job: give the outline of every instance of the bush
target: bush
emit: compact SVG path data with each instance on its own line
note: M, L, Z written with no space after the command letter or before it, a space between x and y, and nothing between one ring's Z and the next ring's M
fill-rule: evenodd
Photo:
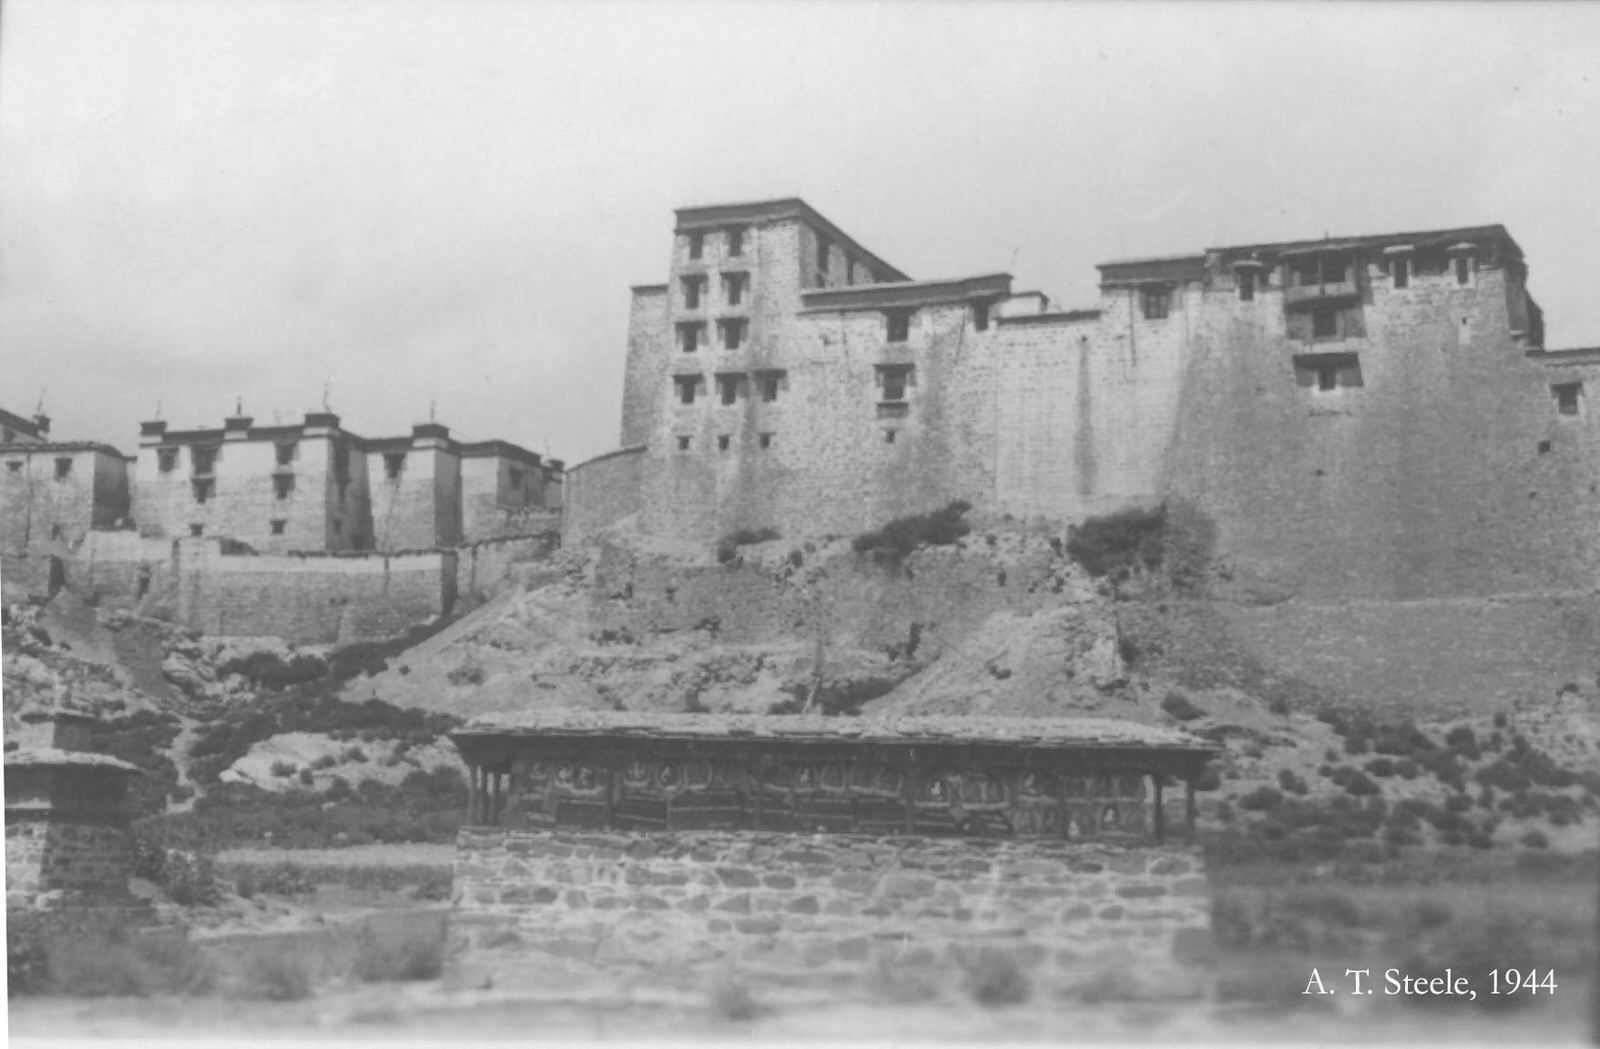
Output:
M894 520L877 530L858 535L852 541L852 549L859 554L870 554L876 559L893 562L901 560L920 545L951 545L970 532L970 526L962 517L972 506L967 501L958 500L929 513L904 517Z
M1285 792L1302 796L1308 794L1309 788L1304 779L1289 769L1280 769L1278 776L1278 781L1280 786Z
M1206 712L1197 706L1180 692L1170 691L1162 701L1161 706L1162 710L1170 716L1179 721L1189 721L1205 716Z
M1248 811L1269 811L1279 808L1284 802L1283 794L1278 790L1269 786L1263 786L1244 795L1238 799L1238 806Z
M1367 762L1364 769L1371 775L1384 778L1394 775L1395 769L1393 761L1387 758L1380 757Z
M295 655L286 660L274 652L258 651L241 658L228 660L217 667L218 679L237 673L247 678L255 691L264 688L277 691L293 686L318 680L326 676L329 668L326 662L320 658L308 655Z
M273 777L284 778L292 776L298 771L298 767L296 763L288 761L275 761L270 768L270 773Z
M775 528L769 526L757 529L741 528L723 537L722 542L730 543L735 546L759 544L780 539L782 534Z
M1354 796L1376 795L1380 793L1380 788L1372 779L1359 770L1346 766L1333 769L1333 782Z
M1468 726L1458 726L1447 733L1445 737L1446 746L1469 760L1478 760L1481 755L1481 750L1474 731Z
M1080 524L1069 527L1066 548L1067 555L1095 578L1109 577L1115 582L1126 580L1135 570L1153 571L1161 565L1166 527L1166 508L1164 504L1154 509L1130 509L1104 516L1087 518Z
M1519 840L1519 844L1527 848L1536 849L1548 849L1549 842L1547 837L1541 830L1533 829L1525 833Z

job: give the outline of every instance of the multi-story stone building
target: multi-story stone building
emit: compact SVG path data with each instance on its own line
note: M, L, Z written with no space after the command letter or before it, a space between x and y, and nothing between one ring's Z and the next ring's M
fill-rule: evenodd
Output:
M734 528L774 525L792 534L857 531L961 497L989 510L1068 521L1138 503L1180 499L1197 508L1215 535L1217 552L1272 575L1325 592L1403 596L1512 589L1600 575L1600 422L1589 401L1600 381L1600 350L1547 351L1521 250L1502 226L1229 247L1100 266L1100 301L1090 309L1057 310L1038 292L1013 292L1009 274L914 282L797 200L679 210L667 283L633 288L621 440L629 452L574 469L572 492L614 510L637 508L646 531L708 538Z
M38 415L29 420L0 409L0 521L0 549L18 551L50 543L76 544L93 528L112 528L127 517L129 510L128 461L115 448L94 442L57 442L50 440L48 416Z

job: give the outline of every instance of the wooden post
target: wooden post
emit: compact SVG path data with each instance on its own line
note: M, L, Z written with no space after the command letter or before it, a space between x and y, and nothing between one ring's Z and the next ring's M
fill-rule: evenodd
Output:
M1197 806L1196 801L1195 778L1192 776L1185 780L1185 813L1186 831L1190 839L1194 838L1196 831Z
M1159 843L1165 842L1165 825L1163 791L1165 777L1158 773L1151 776L1153 784L1153 828L1155 840Z
M467 822L469 826L475 826L479 824L478 814L480 795L479 783L480 769L476 764L469 764L469 789Z

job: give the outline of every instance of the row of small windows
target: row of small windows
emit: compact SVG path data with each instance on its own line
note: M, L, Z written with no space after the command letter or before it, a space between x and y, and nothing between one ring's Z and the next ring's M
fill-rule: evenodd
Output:
M731 257L737 257L743 254L747 228L742 226L728 228L722 231L725 245L725 254ZM697 260L703 258L706 235L704 230L688 233L688 254L690 259Z
M741 398L750 396L749 389L752 381L761 401L765 403L772 403L778 400L780 392L786 385L787 373L782 370L762 370L747 376L742 373L720 373L715 376L717 395L722 405L733 405ZM686 405L693 405L704 390L704 375L677 375L673 378L679 402Z
M1459 251L1450 259L1434 255L1424 255L1414 258L1403 255L1388 259L1384 266L1394 289L1407 289L1413 276L1434 276L1453 271L1456 284L1460 286L1471 285L1475 262L1469 253ZM1347 256L1313 256L1291 262L1286 270L1295 288L1318 288L1341 287L1349 282L1354 259ZM1253 301L1257 290L1266 291L1270 286L1269 270L1260 264L1242 263L1236 265L1235 272L1238 296L1241 301Z
M776 433L770 432L760 432L758 436L758 447L763 450L770 449L773 445ZM726 434L721 434L716 437L718 451L726 452L732 449L732 435ZM676 437L677 449L681 452L686 452L692 450L694 440L689 436L681 435Z
M72 474L73 460L69 457L59 457L54 460L54 478L59 481L68 479ZM23 460L8 460L5 465L10 473L21 473L24 464Z
M720 274L723 301L730 306L738 306L742 304L749 286L749 274L745 272ZM679 278L686 309L700 309L709 278L704 275L692 275Z
M732 351L741 348L748 339L749 322L747 318L722 318L715 321L718 341L723 349ZM676 327L679 345L682 352L693 353L706 344L708 327L705 321L679 322Z

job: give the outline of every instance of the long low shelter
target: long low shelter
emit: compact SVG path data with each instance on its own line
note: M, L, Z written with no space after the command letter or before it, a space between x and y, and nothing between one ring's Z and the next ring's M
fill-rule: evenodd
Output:
M1088 840L1164 840L1170 831L1166 788L1184 785L1183 830L1194 831L1194 784L1218 748L1189 733L1106 719L957 716L897 718L572 711L477 720L450 735L471 770L470 824L532 830L564 827L648 831L749 829L780 832Z

